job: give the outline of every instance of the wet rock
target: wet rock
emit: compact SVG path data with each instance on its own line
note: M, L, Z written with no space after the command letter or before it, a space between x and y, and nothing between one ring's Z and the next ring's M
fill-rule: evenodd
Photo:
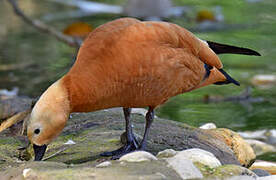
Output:
M110 166L112 163L110 161L106 161L101 163L97 165L96 164L96 168L101 168Z
M193 162L198 162L211 168L213 168L217 167L221 165L220 161L211 153L201 149L196 148L192 148L194 149L185 150L177 153L178 156L182 156L192 161Z
M270 173L262 169L253 169L252 172L253 172L259 177L267 176L272 175Z
M232 131L228 129L222 128L218 128L220 129L216 129L210 130L217 134L219 139L220 137L231 149L232 150L242 166L249 167L255 160L256 156L252 148L239 134Z
M168 149L158 152L157 156L155 157L160 158L167 158L175 156L177 153L175 150L171 149Z
M176 171L182 179L199 179L203 178L203 176L201 172L199 170L193 163L192 161L188 159L182 154L178 154L173 157L166 159L166 160L168 163L169 167L170 167Z
M276 164L275 162L261 161L259 160L257 161L253 164L252 165L250 168L251 170L256 169L262 169L268 172L273 175L276 175Z
M119 161L134 162L141 162L148 161L157 160L157 158L155 156L148 152L144 151L134 151L136 152L132 152L125 155L120 158Z
M207 123L203 125L198 128L205 129L213 129L217 128L215 124L213 123Z
M249 139L245 141L252 147L254 151L257 156L260 155L270 152L275 152L275 147L266 143L256 140Z

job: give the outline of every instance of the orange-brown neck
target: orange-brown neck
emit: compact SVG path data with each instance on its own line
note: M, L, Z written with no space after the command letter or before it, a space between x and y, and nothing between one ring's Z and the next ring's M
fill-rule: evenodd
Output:
M69 102L70 102L70 112L88 112L117 106L111 91L110 90L108 86L111 83L104 84L102 83L107 81L101 81L101 79L94 78L92 73L86 74L88 73L78 73L75 75L76 73L70 73L70 72L62 78L62 82L64 87L67 89Z

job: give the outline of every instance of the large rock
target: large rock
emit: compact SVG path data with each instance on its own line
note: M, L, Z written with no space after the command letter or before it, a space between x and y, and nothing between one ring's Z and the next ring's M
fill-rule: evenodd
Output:
M46 161L51 161L62 162L68 164L79 164L96 161L100 159L99 154L105 151L115 150L122 146L120 140L120 136L124 131L125 127L124 126L125 123L121 109L108 109L110 110L99 111L91 113L74 113L68 121L66 126L61 135L49 145L45 157L48 157L58 151L62 151ZM177 151L194 148L202 149L210 152L216 156L222 164L240 164L230 147L227 146L223 139L218 138L218 135L212 132L212 130L206 130L192 127L182 123L156 118L152 126L149 136L147 150L153 154L156 154L165 149L173 149ZM8 165L17 166L18 159L28 160L30 155L29 151L23 152L18 151L19 148L26 146L25 140L18 136L10 137L4 132L0 134L0 169L6 169ZM145 121L144 116L135 114L131 116L134 122L134 133L143 136ZM73 145L64 145L69 139L76 143Z
M222 128L218 128L220 129L213 129L209 131L212 131L215 135L216 133L216 137L222 140L229 146L236 156L242 166L248 167L251 166L252 163L254 163L256 156L253 149L252 148L239 134L228 129Z

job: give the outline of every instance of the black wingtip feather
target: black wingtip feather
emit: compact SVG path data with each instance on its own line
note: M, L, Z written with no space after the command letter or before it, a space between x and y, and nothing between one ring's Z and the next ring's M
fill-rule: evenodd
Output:
M211 49L217 54L221 54L226 53L235 54L250 55L257 56L261 56L261 54L256 51L246 48L239 47L228 45L217 43L209 41L207 41L208 44Z
M219 69L220 72L226 77L226 81L214 83L214 84L219 85L227 84L232 83L238 86L240 86L240 83L234 79L222 69Z

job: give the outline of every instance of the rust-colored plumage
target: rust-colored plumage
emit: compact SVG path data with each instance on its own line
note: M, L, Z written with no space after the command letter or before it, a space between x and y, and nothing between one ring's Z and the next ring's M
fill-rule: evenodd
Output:
M31 116L30 124L28 128L28 136L33 143L40 146L48 143L59 134L71 112L87 112L114 107L123 107L127 123L130 112L127 108L138 107L151 107L147 116L147 122L146 131L149 127L153 118L153 111L155 107L163 103L173 96L215 83L228 83L235 81L227 74L223 74L222 64L219 58L213 50L209 47L208 43L197 38L192 33L177 25L165 22L142 22L138 20L130 18L123 18L105 24L97 28L89 35L80 49L75 64L68 73L46 91L35 106ZM228 46L214 43L215 51ZM126 131L130 133L129 138L133 139L131 130L127 127ZM144 148L144 140L140 147ZM133 144L137 143L132 140L130 140ZM46 108L51 105L53 108ZM145 131L145 140L147 135ZM246 49L251 52L254 51Z
M168 98L191 90L199 87L203 80L205 73L204 62L216 68L221 68L222 64L217 56L208 46L186 30L176 25L163 22L143 22L133 19L121 19L104 25L92 32L81 48L76 62L70 71L62 80L64 85L68 91L71 104L72 112L79 111L79 112L96 110L114 107L144 107L148 106L155 107L165 102ZM214 79L209 84L219 81L225 80L225 77L215 70Z

